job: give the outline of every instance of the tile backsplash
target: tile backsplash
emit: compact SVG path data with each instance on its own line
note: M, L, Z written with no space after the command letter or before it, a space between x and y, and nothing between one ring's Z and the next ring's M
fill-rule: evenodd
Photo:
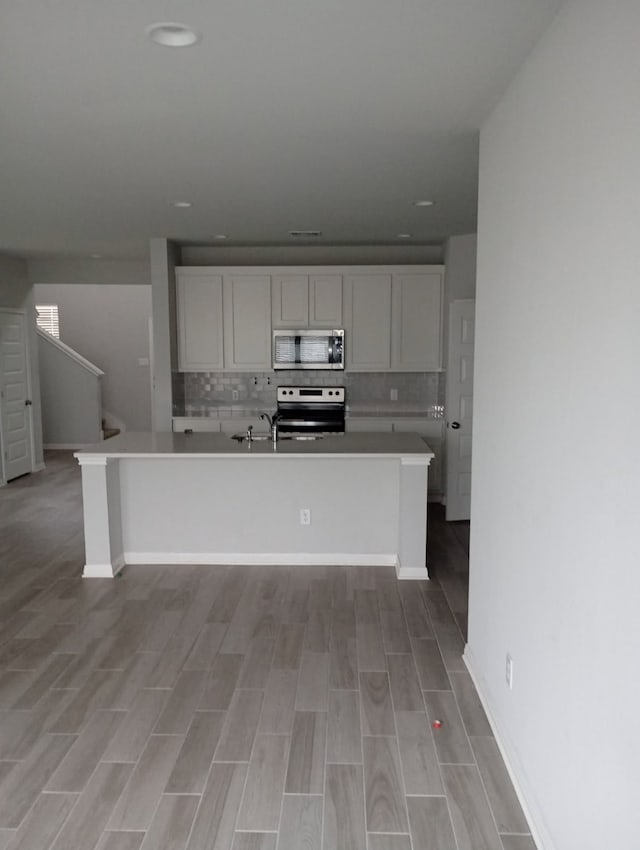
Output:
M348 409L361 409L375 412L419 410L438 419L444 413L445 374L441 372L415 373L353 373L305 370L288 370L280 372L221 373L191 372L173 374L173 412L175 416L192 415L217 415L217 408L243 407L248 409L273 410L276 405L276 388L285 385L345 386ZM391 390L397 390L397 400L391 401Z

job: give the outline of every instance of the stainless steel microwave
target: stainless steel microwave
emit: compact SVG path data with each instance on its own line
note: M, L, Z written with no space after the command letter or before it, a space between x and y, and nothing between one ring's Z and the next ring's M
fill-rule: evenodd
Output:
M274 330L273 335L273 369L299 369L340 370L344 369L344 330L335 329L319 330Z

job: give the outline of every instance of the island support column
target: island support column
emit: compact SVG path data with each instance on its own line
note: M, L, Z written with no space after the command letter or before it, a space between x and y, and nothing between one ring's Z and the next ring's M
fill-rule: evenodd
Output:
M400 504L398 549L399 559L397 574L399 579L428 579L426 556L428 471L429 458L402 457L400 471Z
M85 548L86 561L83 573L83 577L114 577L124 565L120 495L119 462L117 458L95 457L85 457L79 456L82 473L82 484Z

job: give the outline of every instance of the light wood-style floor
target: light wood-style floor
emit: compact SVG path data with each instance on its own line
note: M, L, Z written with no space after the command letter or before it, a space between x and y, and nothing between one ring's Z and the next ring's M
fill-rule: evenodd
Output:
M0 850L351 850L535 850L462 657L466 603L464 584L465 525L448 527L436 509L430 531L433 568L440 582L397 582L392 568L130 567L116 580L80 579L83 557L79 471L69 452L49 453L46 470L11 483L0 491Z

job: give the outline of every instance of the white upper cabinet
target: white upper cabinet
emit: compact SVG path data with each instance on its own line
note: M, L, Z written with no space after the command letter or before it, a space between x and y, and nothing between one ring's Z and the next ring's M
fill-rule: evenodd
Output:
M391 274L364 273L362 274L346 274L344 280L344 301L346 369L356 371L389 371L391 364Z
M342 304L343 298L343 290L342 275L328 274L311 274L309 278L309 327L315 327L333 329L341 329L343 320Z
M442 270L427 271L393 274L392 291L392 352L391 367L393 371L436 371L442 368L441 346L442 300L443 277Z
M178 370L183 371L215 371L223 368L223 276L204 269L176 269L176 280L178 345Z
M317 327L328 328L342 328L342 276L333 274L280 274L273 276L272 287L272 318L274 327L282 328L301 329Z
M272 369L272 327L298 329L312 328L345 329L346 370L365 372L385 372L436 371L441 369L443 280L443 266L301 267L245 267L183 267L177 269L178 362L180 371L263 371Z
M309 280L308 275L274 275L272 282L272 319L274 327L282 328L303 329L307 327L309 316Z
M224 320L224 369L241 371L254 370L264 371L271 368L271 276L266 274L233 273L224 275L223 288Z

